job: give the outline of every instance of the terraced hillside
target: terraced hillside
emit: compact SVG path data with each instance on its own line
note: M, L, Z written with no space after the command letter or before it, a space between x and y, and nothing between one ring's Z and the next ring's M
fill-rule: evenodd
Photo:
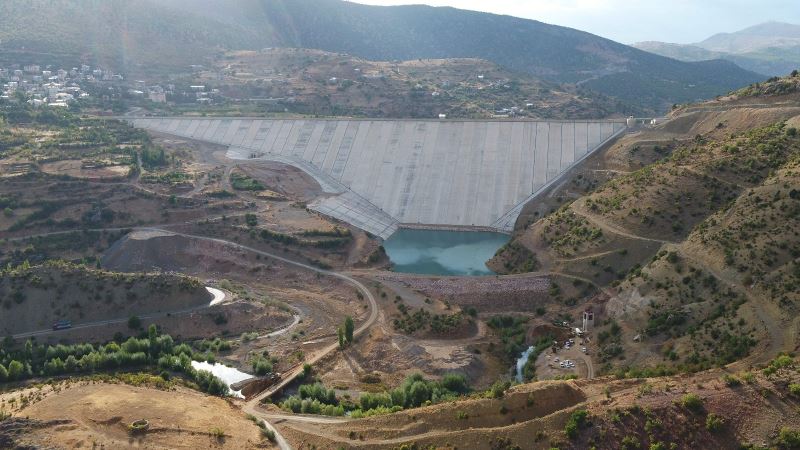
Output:
M606 298L598 340L600 361L608 371L615 367L661 367L670 369L695 370L739 360L763 360L796 348L797 323L794 319L799 300L796 295L800 274L796 260L800 250L797 232L800 207L800 180L797 176L800 157L796 93L778 88L794 83L788 78L679 111L665 125L625 137L606 154L602 164L615 174L612 180L584 189L567 185L565 192L556 193L566 204L542 219L524 213L515 239L491 261L497 271L518 272L531 269L559 272L585 277L605 288Z
M510 70L482 58L417 59L402 61L372 61L345 54L298 48L268 48L257 51L242 51L228 52L215 59L214 66L199 73L197 83L218 88L228 98L255 102L270 111L282 112L286 107L290 112L325 115L408 118L431 118L443 113L452 118L489 118L499 112L524 117L571 120L600 118L632 113L639 111L610 97L583 88L543 81L524 72ZM232 115L231 110L218 115Z

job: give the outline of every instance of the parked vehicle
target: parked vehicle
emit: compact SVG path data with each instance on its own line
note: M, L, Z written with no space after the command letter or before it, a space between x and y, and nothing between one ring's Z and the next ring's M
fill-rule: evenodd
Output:
M72 322L68 320L60 320L54 323L53 323L52 327L53 331L64 330L72 328Z

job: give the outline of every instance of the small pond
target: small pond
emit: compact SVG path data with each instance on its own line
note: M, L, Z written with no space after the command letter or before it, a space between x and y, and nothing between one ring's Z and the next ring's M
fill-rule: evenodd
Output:
M430 275L457 276L481 276L494 274L485 264L499 249L509 241L510 236L500 233L484 232L400 229L383 244L393 265L393 270L397 272Z
M191 364L195 370L201 370L210 372L228 385L229 389L232 384L252 378L253 378L253 375L248 374L231 367L228 367L219 363L211 364L204 361L192 361ZM231 390L232 395L241 398L245 397L238 391Z

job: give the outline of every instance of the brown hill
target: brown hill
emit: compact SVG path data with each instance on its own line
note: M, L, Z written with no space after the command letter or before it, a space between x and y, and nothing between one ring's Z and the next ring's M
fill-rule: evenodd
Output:
M158 274L127 274L107 272L61 262L51 261L38 266L29 267L26 263L18 267L4 269L0 275L0 290L3 312L0 316L0 334L7 335L49 329L57 320L70 320L75 325L117 319L124 319L130 316L175 311L206 305L211 301L212 296L197 279L178 275Z

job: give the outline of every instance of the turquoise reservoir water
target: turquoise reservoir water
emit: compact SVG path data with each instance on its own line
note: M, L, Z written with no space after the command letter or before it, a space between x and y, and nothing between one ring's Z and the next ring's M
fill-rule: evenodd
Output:
M384 243L384 247L394 265L393 270L397 272L432 275L470 276L491 275L494 273L486 267L485 262L492 258L498 249L507 243L510 237L499 233L400 229Z

